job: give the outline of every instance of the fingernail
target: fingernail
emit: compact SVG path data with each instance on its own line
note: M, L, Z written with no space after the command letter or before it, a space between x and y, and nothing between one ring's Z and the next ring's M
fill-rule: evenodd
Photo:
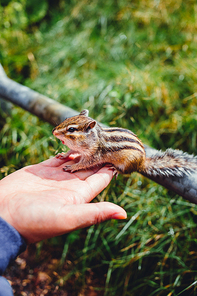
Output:
M125 213L126 214L120 213L116 213L112 215L111 218L112 219L126 219L127 218L127 214Z

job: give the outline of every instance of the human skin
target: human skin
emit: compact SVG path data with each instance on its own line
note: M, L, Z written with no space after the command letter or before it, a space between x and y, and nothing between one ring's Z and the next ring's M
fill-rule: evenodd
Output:
M124 209L112 203L104 202L90 203L110 182L113 177L116 173L111 167L106 166L96 170L91 169L74 173L64 172L65 159L55 157L37 164L25 167L7 176L0 181L0 216L15 228L23 237L27 243L32 243L73 231L77 229L87 227L104 221L110 219L125 219L127 215ZM66 160L68 164L78 161L75 159Z

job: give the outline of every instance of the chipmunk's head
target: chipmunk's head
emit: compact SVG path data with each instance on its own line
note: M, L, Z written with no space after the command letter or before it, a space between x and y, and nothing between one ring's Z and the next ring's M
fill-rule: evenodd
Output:
M90 149L96 140L96 131L95 127L97 123L96 121L89 117L88 116L89 111L87 110L83 110L79 115L68 118L59 125L53 129L53 135L55 136L62 141L63 144L67 146L71 149L83 153L83 151Z

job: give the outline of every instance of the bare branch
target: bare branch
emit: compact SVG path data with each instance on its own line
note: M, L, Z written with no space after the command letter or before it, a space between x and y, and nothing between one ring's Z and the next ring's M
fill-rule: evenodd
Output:
M1 65L0 70L0 96L5 99L15 104L37 116L45 121L50 122L53 126L57 125L67 118L78 114L78 112L51 99L34 91L29 88L18 83L8 78L5 73Z
M7 76L1 64L0 65L0 78L4 77L8 77Z

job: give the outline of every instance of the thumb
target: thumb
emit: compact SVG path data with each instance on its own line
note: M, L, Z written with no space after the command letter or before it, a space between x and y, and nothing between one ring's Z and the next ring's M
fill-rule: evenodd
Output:
M97 203L92 203L76 205L71 206L69 207L74 207L74 214L73 211L69 211L69 214L66 210L66 221L69 216L70 225L71 229L69 230L71 231L77 228L82 228L105 221L111 219L126 219L127 215L124 209L112 203L108 202L99 202Z
M91 203L75 205L65 205L58 210L60 211L55 211L55 215L51 213L50 216L52 218L45 219L44 214L39 224L34 222L34 227L27 232L23 232L21 233L26 239L28 243L33 243L45 239L61 235L67 233L71 232L78 229L83 228L111 219L126 219L127 215L124 209L112 203L108 202L100 202L96 203ZM47 215L49 214L47 210Z
M93 203L74 205L65 206L64 213L61 218L62 220L60 224L64 229L61 230L64 232L69 232L77 229L86 227L111 219L126 219L127 215L125 210L119 206L109 202L100 202L96 203Z

